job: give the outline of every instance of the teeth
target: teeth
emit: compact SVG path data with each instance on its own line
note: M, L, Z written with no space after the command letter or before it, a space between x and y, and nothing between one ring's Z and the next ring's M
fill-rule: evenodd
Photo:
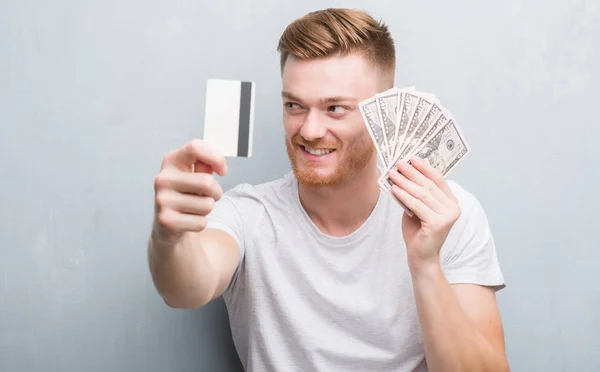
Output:
M307 152L313 155L321 156L329 153L333 151L333 149L314 149L306 146L304 147Z

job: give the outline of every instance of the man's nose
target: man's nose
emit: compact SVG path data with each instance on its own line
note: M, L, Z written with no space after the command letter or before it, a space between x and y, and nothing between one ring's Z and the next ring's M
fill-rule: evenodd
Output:
M305 140L309 141L313 141L324 137L327 131L326 127L323 124L323 120L319 116L319 112L311 110L306 116L303 124L300 130L300 134Z

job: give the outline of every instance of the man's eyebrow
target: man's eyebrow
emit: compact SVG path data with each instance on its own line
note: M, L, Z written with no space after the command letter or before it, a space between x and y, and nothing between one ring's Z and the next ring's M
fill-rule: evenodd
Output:
M354 103L357 102L357 99L353 97L347 96L334 96L330 97L321 98L319 103L323 105L328 104L333 104L343 102L350 102ZM302 100L293 94L288 92L283 91L282 93L282 97L290 99L295 101L302 102Z
M332 97L327 97L320 100L321 104L333 104L343 102L351 102L353 103L357 101L356 98L348 96L334 96Z
M282 97L287 98L291 100L301 102L301 99L297 97L291 93L283 91L282 92Z

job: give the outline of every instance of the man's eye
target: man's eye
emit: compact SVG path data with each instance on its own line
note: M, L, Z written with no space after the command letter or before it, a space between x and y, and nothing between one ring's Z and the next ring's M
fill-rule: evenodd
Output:
M346 108L342 106L334 105L328 107L328 111L337 114L343 114L346 110Z
M297 104L292 102L286 102L285 104L286 108L291 109L297 109L301 107Z

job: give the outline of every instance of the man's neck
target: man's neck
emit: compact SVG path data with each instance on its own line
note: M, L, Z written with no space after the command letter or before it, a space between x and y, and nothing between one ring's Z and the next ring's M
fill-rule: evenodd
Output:
M379 197L380 190L376 181L380 174L375 162L367 166L352 178L339 185L322 188L316 188L300 184L298 185L299 197L302 205L310 218L323 233L331 236L340 237L348 235L357 230L369 217L376 205Z

